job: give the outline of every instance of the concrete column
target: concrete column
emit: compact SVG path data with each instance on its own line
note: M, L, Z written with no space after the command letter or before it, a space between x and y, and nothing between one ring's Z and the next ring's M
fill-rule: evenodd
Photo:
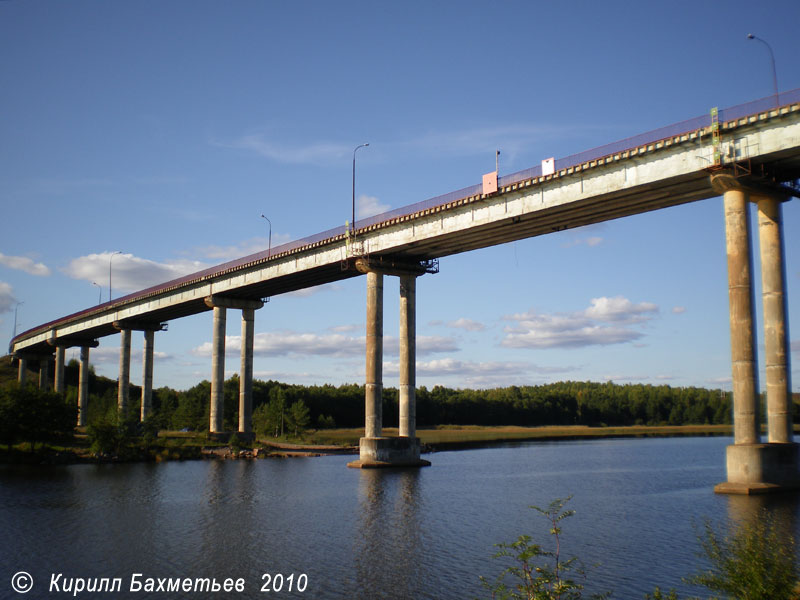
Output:
M753 289L751 277L750 236L747 192L740 189L729 189L724 192L724 200L729 294L734 415L734 441L736 445L758 443L760 439L757 376L753 311Z
M120 331L121 337L119 364L118 395L118 415L124 419L127 415L129 396L131 345L131 329L123 329Z
M23 358L19 358L18 373L18 382L21 388L25 388L27 381L27 359Z
M758 212L764 324L768 426L768 442L773 443L791 443L793 439L791 409L790 378L788 340L788 324L785 285L785 274L781 200L778 198L761 196L757 198Z
M79 379L78 392L78 426L86 426L86 417L88 405L89 364L89 347L81 347L80 354Z
M224 413L224 391L225 353L226 315L226 308L217 306L213 308L212 368L210 411L210 422L209 429L211 433L219 433L223 431Z
M400 350L399 381L400 385L399 394L399 437L416 437L415 376L415 302L416 294L415 290L416 276L412 275L400 276Z
M141 397L141 409L140 420L143 422L152 412L153 365L154 359L154 343L155 331L151 330L144 330L144 337L143 360L143 379Z
M239 433L252 433L252 404L253 370L254 321L254 309L246 308L242 310L241 343L240 385L239 398Z
M51 389L50 376L50 366L51 356L43 356L40 358L39 379L39 389L47 391Z
M55 361L55 372L54 389L56 393L63 394L64 392L64 382L65 360L65 352L66 348L63 346L56 346Z
M367 274L367 311L366 334L366 367L365 390L365 438L371 438L381 437L382 431L382 357L383 335L383 275L370 270Z

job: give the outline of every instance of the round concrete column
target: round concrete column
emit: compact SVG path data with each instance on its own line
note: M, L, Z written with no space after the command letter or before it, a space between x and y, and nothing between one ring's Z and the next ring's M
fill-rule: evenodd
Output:
M224 413L224 390L225 350L226 316L226 307L213 307L212 368L211 392L210 407L210 433L219 433L223 431Z
M732 368L734 407L734 444L749 444L758 443L760 438L759 426L758 395L755 342L755 333L753 325L753 290L751 277L750 236L747 192L737 189L731 189L724 192L724 201L729 292Z
M50 372L50 368L51 356L44 355L40 358L39 375L39 389L48 391L51 389Z
M239 433L252 433L252 404L253 370L254 324L254 309L242 308L241 343L240 385L239 396Z
M365 438L371 438L380 437L382 433L382 357L383 335L383 274L370 271L367 275L367 309L366 332L366 367L365 390Z
M400 324L399 407L399 437L416 437L415 379L415 302L416 294L415 289L416 277L412 275L400 276Z
M86 419L88 403L89 366L89 347L81 347L80 354L79 379L78 390L78 419L77 426L86 426Z
M55 370L54 391L60 394L64 394L64 378L65 356L65 346L56 346L55 363Z
M155 331L151 330L144 330L144 337L143 360L143 378L141 398L141 406L140 421L145 421L152 411L153 365L154 367L154 343Z
M785 286L784 253L782 235L782 212L780 199L772 197L757 197L762 283L768 424L768 442L773 443L792 443L792 430L789 357L788 348L788 327Z
M118 413L121 418L125 419L127 416L128 403L130 391L129 387L130 379L131 336L131 329L122 329L120 332L121 336L120 347L119 370L118 389Z
M25 388L27 381L27 359L23 358L19 358L18 375L18 382L21 388Z

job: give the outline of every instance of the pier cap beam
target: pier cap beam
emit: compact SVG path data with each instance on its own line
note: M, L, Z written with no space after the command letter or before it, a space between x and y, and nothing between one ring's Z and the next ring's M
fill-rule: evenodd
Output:
M260 300L256 300L235 298L218 295L210 295L203 300L208 308L215 308L248 309L257 310L263 307L264 302Z

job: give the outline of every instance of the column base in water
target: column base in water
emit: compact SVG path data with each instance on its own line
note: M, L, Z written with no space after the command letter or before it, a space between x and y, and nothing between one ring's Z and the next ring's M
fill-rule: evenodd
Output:
M728 481L715 485L714 492L722 493L752 495L800 489L800 445L796 443L760 443L756 444L736 444L727 446L726 461Z
M348 463L347 467L358 468L380 468L419 467L430 466L430 462L420 458L420 439L415 437L378 437L370 438L362 437L360 441L360 458L355 461Z

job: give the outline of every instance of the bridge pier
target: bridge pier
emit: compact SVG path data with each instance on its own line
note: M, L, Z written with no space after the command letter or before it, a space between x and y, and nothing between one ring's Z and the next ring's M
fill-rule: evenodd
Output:
M38 386L40 390L48 391L51 389L50 376L50 366L52 358L52 355L42 355L39 361L39 381Z
M415 279L425 271L372 267L367 260L356 265L358 269L367 275L366 365L365 392L365 436L360 439L358 460L348 463L350 468L412 467L430 466L430 462L420 458L420 443L416 435L415 378ZM383 273L400 276L400 376L399 437L382 436L383 285Z
M66 349L64 345L56 345L55 362L54 391L59 394L63 394L65 390L64 380L65 368L65 351Z
M120 342L119 371L118 384L118 414L122 420L127 419L128 404L130 392L130 371L131 349L131 329L124 328L120 330L121 337Z
M792 442L785 285L780 197L775 192L738 179L724 172L712 176L711 181L716 191L723 193L725 212L728 267L734 414L734 444L728 447L726 453L727 481L717 485L714 490L719 493L755 494L800 487L800 446ZM749 201L758 203L767 377L769 443L760 443L759 390L757 375L752 276Z
M88 403L89 365L89 354L90 348L87 346L81 346L80 353L79 373L78 394L78 416L77 423L78 427L86 427Z
M230 434L224 431L224 378L226 313L228 308L242 309L242 331L240 369L239 411L238 438L246 440L254 439L252 428L252 389L253 367L254 323L254 311L263 307L263 302L259 300L238 299L213 295L205 298L205 304L214 310L212 345L212 370L209 433L225 440Z
M18 382L20 387L23 388L27 385L27 358L19 358L18 371Z
M154 352L155 330L145 330L144 335L142 383L141 397L140 418L142 423L149 417L152 412L152 394L153 378Z

